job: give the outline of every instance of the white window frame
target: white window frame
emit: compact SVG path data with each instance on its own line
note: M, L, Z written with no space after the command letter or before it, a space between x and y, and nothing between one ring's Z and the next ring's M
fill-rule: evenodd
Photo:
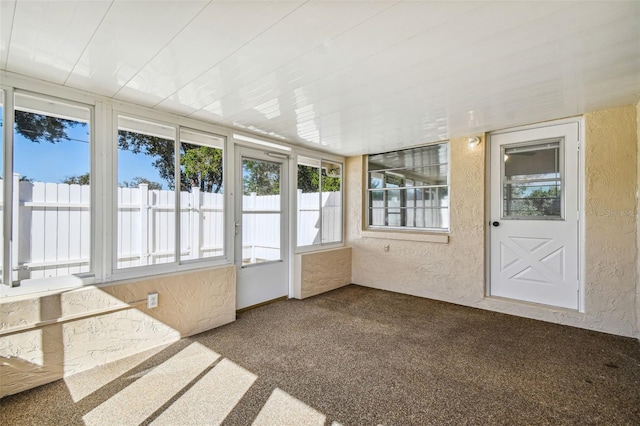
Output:
M13 176L13 158L14 138L15 96L20 94L44 100L49 100L88 109L89 113L89 168L92 178L90 182L90 256L89 271L77 274L53 277L26 279L19 282L12 279L12 265L15 254L11 238L4 238L3 267L3 282L0 286L0 295L4 295L10 291L12 295L48 291L93 284L96 282L96 273L101 270L99 259L101 255L100 245L96 243L100 226L95 213L101 210L99 197L97 193L96 168L96 105L91 103L86 103L86 99L76 100L49 94L36 92L18 87L6 86L0 86L4 94L3 114L4 168L4 177ZM11 200L3 206L4 210L3 218L4 236L13 235L14 212L12 199L14 194L13 179L5 179L4 194L4 200Z
M295 218L292 233L292 246L295 247L295 253L302 253L340 247L344 246L345 220L345 210L344 206L345 196L344 174L345 168L345 162L343 158L326 154L300 149L296 150L294 167L292 167L292 175L296 184L292 185L294 197L293 198L292 214ZM341 167L341 226L340 233L341 237L340 241L323 243L321 236L320 243L302 246L298 246L298 219L297 184L299 157L306 157L320 162L319 196L321 197L322 180L321 171L323 162L339 163ZM322 206L320 201L319 204L320 234L322 237Z
M115 281L154 276L231 264L233 260L232 244L229 237L230 204L228 190L224 190L223 219L225 233L224 238L223 255L198 259L180 260L180 200L179 193L180 169L179 165L180 157L180 130L208 134L223 139L223 186L227 183L230 174L228 169L229 147L229 133L201 126L187 120L186 123L162 113L145 113L137 108L129 108L121 106L112 110L111 162L113 173L110 179L110 202L112 238L106 243L110 245L109 255L110 275L105 277L105 281ZM175 258L172 262L117 269L117 243L115 239L117 235L117 192L118 184L117 180L118 160L118 120L119 116L155 123L160 125L174 128L175 133L174 154L174 191L176 211L175 222Z
M364 163L365 172L363 182L364 191L365 193L363 206L364 226L364 231L396 232L422 234L446 234L451 232L451 144L449 140L444 140L420 145L393 151L366 155ZM385 225L374 225L370 224L370 194L374 189L370 188L369 167L369 157L372 155L377 155L428 147L438 145L446 145L447 149L447 173L446 175L447 181L446 185L434 185L434 187L441 187L446 186L449 199L449 205L447 209L449 226L446 228L422 227L389 226Z
M234 264L234 219L235 215L233 199L235 168L234 162L236 145L259 146L253 140L263 141L261 136L165 112L119 100L0 70L1 88L5 95L3 107L4 121L4 170L12 174L13 122L13 91L28 93L41 98L51 98L66 103L90 108L92 112L90 125L91 139L91 190L92 252L91 267L93 274L79 278L72 276L49 278L37 283L15 287L0 283L0 297L22 296L40 292L48 292L54 294L88 285L105 286L127 282L132 279L145 279L165 275ZM224 138L223 156L224 208L224 256L199 259L191 259L180 262L114 270L115 205L114 190L117 186L114 164L117 153L117 122L115 118L118 114L173 126L177 129L175 146L179 150L180 128L213 135ZM289 144L274 137L263 138L294 160L298 154L323 161L336 162L342 164L342 242L322 245L307 246L295 251L297 240L297 210L294 184L290 186L290 202L288 207L291 214L289 251L304 252L321 250L344 246L345 215L345 163L344 158L320 151ZM10 265L10 240L4 237L3 242L5 248L3 256L4 265ZM297 179L297 167L289 167L290 180ZM7 219L3 223L5 235L10 235L11 223ZM234 134L245 134L249 141L235 140ZM5 186L4 194L9 200L12 196L10 186ZM10 215L10 203L5 210L5 214Z

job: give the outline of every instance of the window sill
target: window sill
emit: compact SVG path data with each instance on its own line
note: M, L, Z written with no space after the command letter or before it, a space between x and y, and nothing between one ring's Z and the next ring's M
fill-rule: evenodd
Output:
M449 244L449 234L445 233L422 233L395 231L380 231L362 230L362 238L382 239L391 240L411 241L444 244Z
M84 288L98 288L135 282L167 276L182 274L203 270L214 269L234 265L226 260L214 263L193 262L177 266L173 264L167 264L151 265L143 267L124 269L103 280L99 280L93 276L82 278L74 276L67 276L38 279L23 282L21 286L13 287L0 284L0 299L2 303L47 296Z
M321 245L313 245L297 247L294 251L294 254L301 254L325 251L342 248L346 245L342 241L336 243Z
M81 288L91 286L96 284L96 280L93 275L88 277L83 278L72 275L69 276L44 278L40 279L24 280L20 286L13 287L6 285L0 285L0 299L4 302L8 300L14 301L31 298L49 296L47 295L56 294Z

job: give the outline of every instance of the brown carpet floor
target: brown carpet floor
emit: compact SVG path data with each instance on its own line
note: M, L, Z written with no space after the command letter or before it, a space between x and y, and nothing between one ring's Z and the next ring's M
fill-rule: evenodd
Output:
M224 358L258 376L223 419L225 425L245 425L254 422L277 388L322 414L325 425L490 424L633 424L640 425L640 344L637 340L526 319L352 285L304 301L292 300L280 302L243 313L235 323L186 339L164 348L75 402L64 380L2 399L0 412L3 425L85 424L82 418L195 342L221 355L219 359L144 418L143 424L152 423L200 382ZM208 424L212 419L195 415L197 420L184 418L167 423L184 424ZM263 415L261 423L300 423L293 417L270 421ZM125 416L104 420L105 424L125 424ZM193 403L189 408L197 413L205 408ZM208 403L215 404L216 395L212 389ZM155 392L158 388L152 384L147 392ZM233 383L222 383L232 389Z

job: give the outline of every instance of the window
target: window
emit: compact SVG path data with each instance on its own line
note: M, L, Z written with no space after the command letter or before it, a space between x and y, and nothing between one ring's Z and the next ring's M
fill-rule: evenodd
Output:
M117 167L117 260L116 265L118 269L173 262L176 260L176 207L175 177L176 173L175 148L176 131L174 127L123 116L119 116L117 141L118 145Z
M225 138L207 133L125 116L118 116L118 147L117 228L116 269L121 269L169 263L182 263L224 256L224 212L223 157ZM176 145L176 134L180 142Z
M562 140L540 142L533 144L506 146L502 148L503 152L502 196L503 200L502 218L535 219L562 219L562 171L561 164Z
M224 255L224 209L223 180L223 156L224 138L200 132L182 129L180 133L181 144L180 153L180 257L182 261L215 257Z
M16 93L13 138L12 214L11 223L13 233L11 262L12 282L22 282L26 280L83 274L92 271L91 177L91 165L90 108L23 93Z
M2 130L0 132L0 198L1 202L0 207L0 239L2 243L0 246L0 284L4 284L4 252L5 248L4 227L5 202L4 197L4 150L5 152L4 139L4 91L0 89L0 127Z
M298 225L297 240L298 247L338 243L342 242L342 165L339 163L300 156L298 160L297 197L297 221Z
M367 203L367 223L370 228L420 229L424 230L445 231L449 229L449 186L448 143L440 143L416 148L373 155L368 156Z

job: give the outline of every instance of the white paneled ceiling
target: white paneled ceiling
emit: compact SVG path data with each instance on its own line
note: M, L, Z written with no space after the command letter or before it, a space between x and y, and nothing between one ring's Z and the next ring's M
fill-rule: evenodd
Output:
M594 1L469 2L395 1L100 1L0 1L0 69L183 115L346 155L380 152L437 140L548 120L636 102L640 93L640 2Z

